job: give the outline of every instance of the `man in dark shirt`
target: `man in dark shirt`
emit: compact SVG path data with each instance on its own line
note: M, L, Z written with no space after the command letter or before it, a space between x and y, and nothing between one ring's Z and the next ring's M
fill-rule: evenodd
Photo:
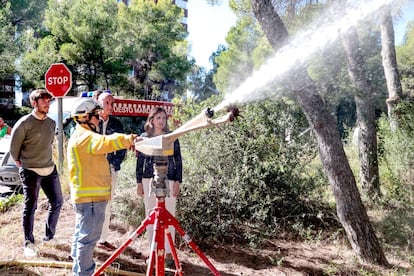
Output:
M101 134L108 135L115 133L123 133L123 127L121 122L116 118L112 116L114 99L112 95L107 91L103 91L105 92L99 93L98 100L103 109L100 113L100 121L99 128ZM107 154L107 158L110 165L112 182L111 191L111 198L113 198L116 184L118 171L120 170L122 161L124 160L126 154L126 150L120 150L115 152ZM97 245L99 248L110 251L117 249L112 245L107 240L109 229L110 220L111 212L111 206L112 200L108 202L105 212L105 220L103 226L101 237Z

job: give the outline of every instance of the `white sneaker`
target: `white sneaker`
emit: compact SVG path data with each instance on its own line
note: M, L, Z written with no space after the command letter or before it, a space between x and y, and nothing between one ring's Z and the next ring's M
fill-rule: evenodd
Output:
M25 245L24 250L24 256L27 257L33 257L37 256L37 252L35 248L35 245L32 243L27 243L29 244Z

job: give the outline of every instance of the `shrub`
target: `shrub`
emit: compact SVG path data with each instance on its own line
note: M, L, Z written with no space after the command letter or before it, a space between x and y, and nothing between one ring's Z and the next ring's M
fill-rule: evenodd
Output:
M262 238L288 232L295 237L308 238L314 234L320 239L321 230L333 227L337 230L340 226L336 219L333 208L326 204L325 191L329 188L325 177L322 172L315 142L308 127L306 119L298 107L288 100L284 99L246 106L242 108L242 118L224 126L201 129L187 133L179 138L183 157L184 175L177 207L177 218L198 244L204 246L214 242L227 243L239 242L257 245ZM124 161L119 177L115 202L116 214L123 220L137 227L145 215L142 200L135 195L135 156L128 153L128 159ZM185 122L199 113L206 106L214 106L215 97L197 107L187 103L173 119ZM219 111L214 118L220 117Z
M3 213L10 209L9 208L22 202L23 202L23 195L21 194L13 194L6 198L0 200L0 212Z
M398 129L395 131L391 131L389 121L387 117L382 117L379 122L378 139L379 137L379 153L380 169L382 182L382 186L386 201L399 202L399 204L412 202L412 192L407 192L412 190L412 185L414 178L414 142L412 138L414 134L414 101L406 101L399 104L395 111L398 115Z
M337 224L330 209L321 202L318 190L327 188L319 186L325 184L320 168L313 167L313 161L317 156L317 148L304 116L297 106L285 100L270 101L243 107L243 118L219 129L211 128L192 132L180 138L184 163L184 180L178 208L178 216L186 219L182 222L186 229L191 229L192 235L201 241L211 240L222 242L254 242L267 234L275 234L288 229L296 232L292 226L300 224L306 227L317 229L329 221L328 225Z
M121 169L118 173L118 180L113 204L114 212L119 219L131 225L137 228L145 217L145 210L143 202L136 194L136 179L135 174L136 158L135 153L129 151L126 158L122 164Z

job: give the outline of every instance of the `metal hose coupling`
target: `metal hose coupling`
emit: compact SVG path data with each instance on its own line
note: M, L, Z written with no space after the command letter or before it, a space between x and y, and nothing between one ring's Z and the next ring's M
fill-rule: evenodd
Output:
M205 110L205 114L207 118L212 118L214 115L214 110L212 108L208 108Z

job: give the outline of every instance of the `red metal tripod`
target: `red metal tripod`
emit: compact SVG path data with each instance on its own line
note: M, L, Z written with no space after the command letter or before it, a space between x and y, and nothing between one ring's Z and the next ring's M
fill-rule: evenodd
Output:
M156 206L144 220L131 236L105 261L93 275L96 276L100 275L126 248L134 240L145 230L147 226L153 224L154 226L154 233L151 244L150 256L147 268L146 275L149 276L153 274L155 264L155 276L161 276L165 275L165 269L164 265L165 261L165 233L169 243L176 268L175 275L183 275L182 270L172 238L171 234L167 228L172 225L184 240L204 262L209 268L214 275L218 276L221 274L208 259L195 243L185 232L179 224L178 220L165 208L165 198L168 193L165 186L167 182L166 177L166 167L164 163L163 166L158 166L156 170L154 170L155 175L152 186L155 188L156 200Z

